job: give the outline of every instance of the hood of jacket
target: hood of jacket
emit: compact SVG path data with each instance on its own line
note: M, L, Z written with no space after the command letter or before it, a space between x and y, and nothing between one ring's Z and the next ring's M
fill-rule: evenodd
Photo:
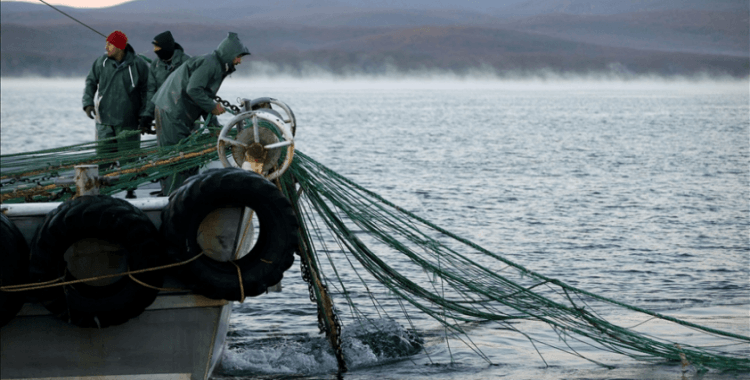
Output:
M229 32L227 37L220 43L214 53L215 53L224 71L228 72L233 71L234 67L233 62L235 57L239 56L250 55L249 49L242 44L237 34L232 32Z

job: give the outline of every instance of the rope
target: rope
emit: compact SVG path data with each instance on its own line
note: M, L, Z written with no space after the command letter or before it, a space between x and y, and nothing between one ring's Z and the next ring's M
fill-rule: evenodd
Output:
M244 304L245 296L244 288L241 270L239 266L233 261L228 261L231 263L236 267L238 276L240 292L240 298L239 302Z
M138 168L124 169L114 171L109 173L104 176L106 177L115 176L138 173L143 172L149 169L159 166L172 164L184 160L205 155L213 152L217 150L216 146L203 150L199 152L186 154L180 152L178 156L167 159L161 160L154 163L150 163Z
M128 273L129 278L140 285L151 289L162 291L189 291L189 289L175 288L162 288L151 285L146 283L139 280L134 276L132 274Z
M185 261L180 262L156 267L148 268L120 273L105 275L83 279L79 279L62 282L57 282L65 278L63 277L42 283L29 284L11 285L0 287L0 291L7 292L17 292L35 290L60 286L70 285L85 282L124 276L128 275L138 283L150 288L162 290L162 289L151 286L135 279L132 275L171 268L187 264L197 259L205 253L201 252L195 256ZM165 288L163 290L181 290L179 289Z
M57 188L67 187L64 185L55 185L53 184L32 189L28 190L21 190L15 189L11 192L4 194L0 197L0 202L10 199L17 198L27 198L31 196L50 193L48 192Z

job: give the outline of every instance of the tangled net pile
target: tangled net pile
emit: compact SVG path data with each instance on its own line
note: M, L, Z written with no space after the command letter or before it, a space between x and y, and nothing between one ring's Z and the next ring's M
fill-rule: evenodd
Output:
M313 255L312 266L320 273L334 300L345 301L336 308L342 321L374 325L374 320L388 314L385 310L401 309L404 315L397 318L410 323L410 312L426 313L486 360L490 361L472 341L467 327L470 323L491 321L525 336L535 348L546 346L586 358L573 347L580 344L646 361L673 361L692 364L698 367L745 372L750 371L750 337L701 326L608 299L533 272L404 210L336 173L303 153L297 151L292 165L280 179L279 186L296 207L302 231L301 242ZM95 164L106 166L101 176L119 176L119 181L100 190L105 194L111 194L217 159L215 131L204 128L175 147L159 148L152 142L143 142L141 149L132 153L96 156L96 143L80 144L57 149L0 156L2 202L23 202L65 200L74 193L72 185L55 185L56 177L70 172L74 165ZM670 340L644 328L652 323L664 323L690 330L691 340L702 341L700 334L710 335L712 346L700 346ZM601 314L613 309L640 315L642 322L628 328L609 323ZM559 339L550 340L517 328L519 319L546 323ZM134 160L117 163L125 157Z
M71 177L73 168L78 165L99 165L101 177L117 177L117 181L103 183L100 193L109 195L180 172L192 167L201 166L217 159L215 135L219 129L211 127L201 127L193 134L176 145L164 148L158 147L155 140L146 140L141 142L141 147L130 152L122 152L97 154L96 148L99 143L116 140L117 137L58 148L0 156L0 200L7 203L61 201L68 199L75 193L75 185L58 182L59 177ZM122 136L138 135L140 131L126 131Z

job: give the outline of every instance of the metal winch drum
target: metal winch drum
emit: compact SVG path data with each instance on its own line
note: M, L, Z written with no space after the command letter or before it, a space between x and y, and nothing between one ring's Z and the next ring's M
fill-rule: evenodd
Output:
M238 167L256 172L271 180L278 178L287 170L293 158L294 152L294 137L296 130L296 120L292 111L285 103L273 98L264 97L255 99L241 99L242 111L238 114L221 130L218 140L218 148L219 158L224 167ZM227 145L231 151L231 157L228 158Z

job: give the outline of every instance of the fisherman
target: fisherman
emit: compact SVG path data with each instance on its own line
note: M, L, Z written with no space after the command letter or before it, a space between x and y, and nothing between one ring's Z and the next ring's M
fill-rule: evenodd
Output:
M213 53L190 58L167 78L152 99L155 106L155 127L159 146L170 146L176 144L196 130L196 120L200 117L207 119L210 112L213 125L217 125L216 116L223 114L226 110L214 99L225 77L235 71L235 66L241 64L243 56L251 54L246 47L242 44L237 34L230 32ZM168 195L179 187L190 176L198 173L198 167L194 167L168 177L160 181L163 195Z
M152 61L149 71L147 97L148 104L141 116L140 129L142 134L147 133L152 133L152 123L154 120L154 105L151 99L170 74L191 57L183 52L184 50L180 44L176 43L170 31L166 31L155 36L152 42L154 51L158 58Z
M136 133L129 134L125 132L139 130L139 117L145 109L148 77L148 66L144 60L137 55L123 32L116 30L107 37L105 46L106 54L96 59L86 79L82 101L84 111L89 118L96 119L96 133L95 137L97 141L117 137L112 140L99 142L96 149L97 155L119 153L125 154L126 152L140 147L140 134ZM126 198L135 198L134 189L128 189ZM121 156L119 161L120 165L129 160Z

